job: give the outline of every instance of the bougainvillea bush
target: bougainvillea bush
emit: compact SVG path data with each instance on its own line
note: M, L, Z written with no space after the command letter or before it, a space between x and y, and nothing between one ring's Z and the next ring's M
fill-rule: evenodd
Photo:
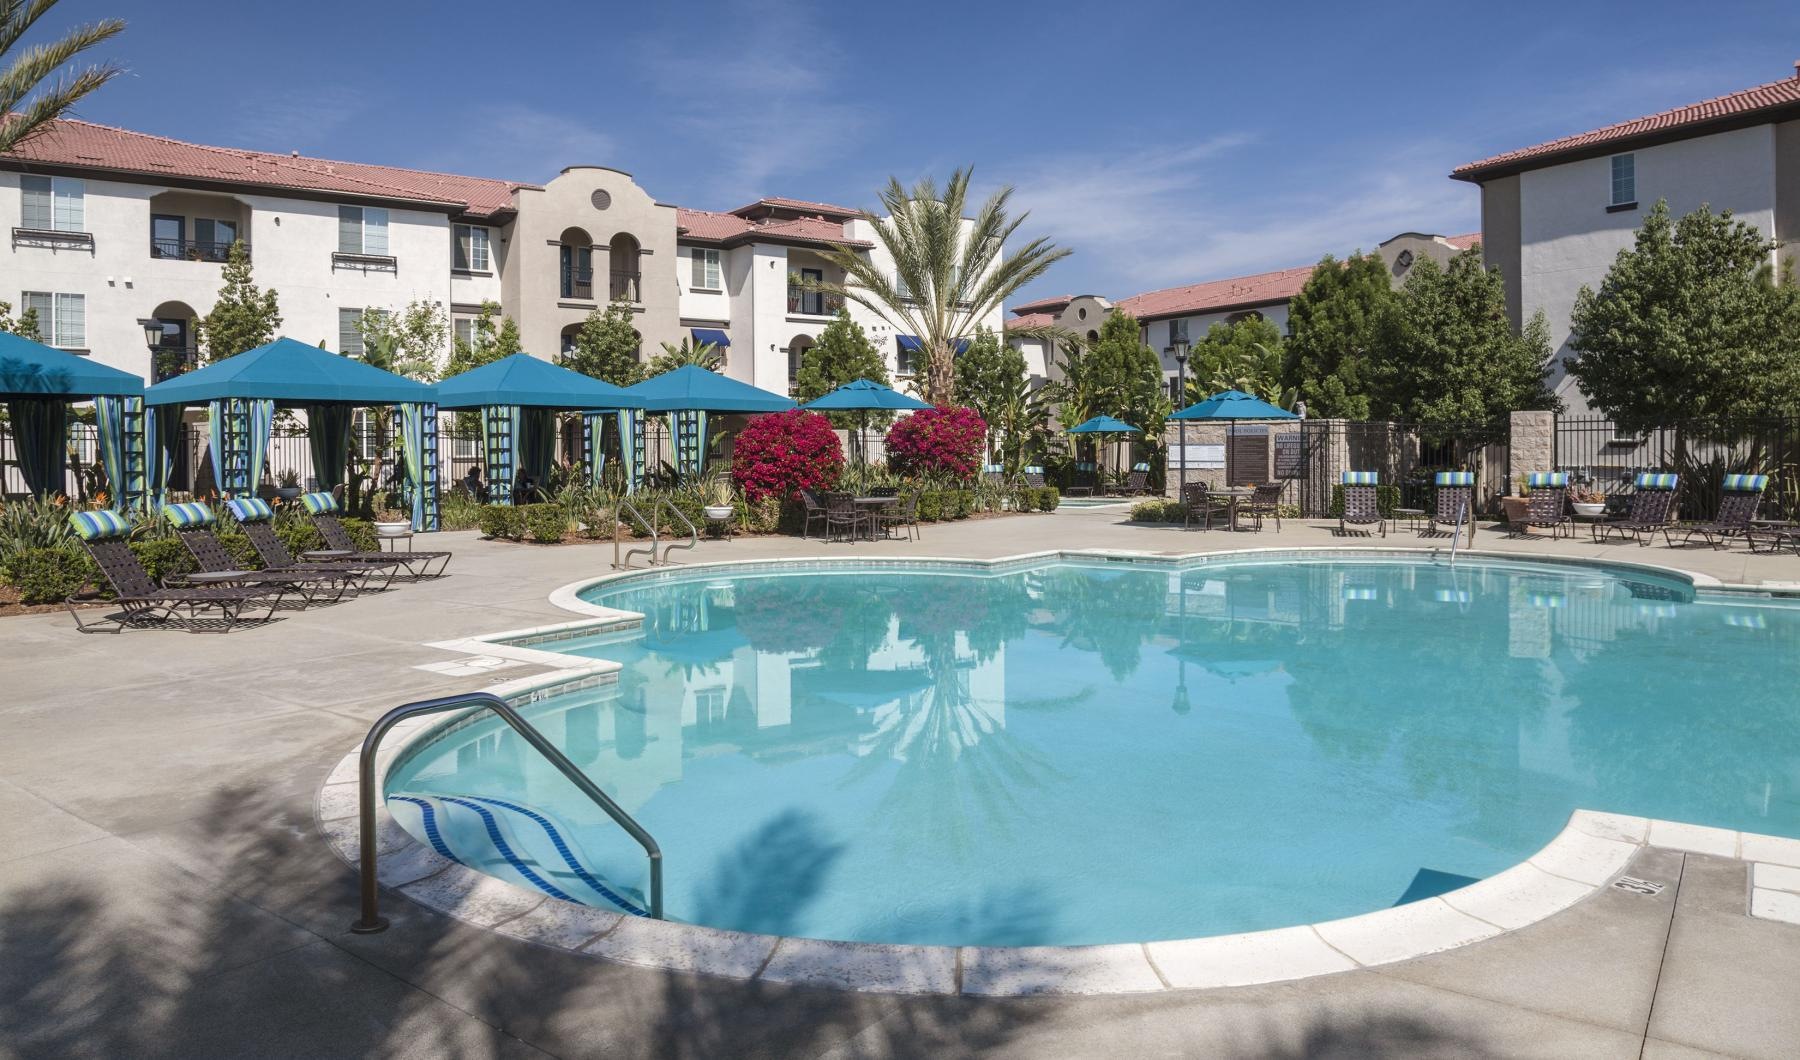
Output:
M731 475L752 503L771 496L786 500L795 496L800 489L828 489L836 484L844 466L842 446L826 415L796 409L754 417L737 436Z
M987 425L972 408L941 406L916 412L896 422L886 436L887 459L889 468L903 475L945 476L957 479L972 479L981 469Z

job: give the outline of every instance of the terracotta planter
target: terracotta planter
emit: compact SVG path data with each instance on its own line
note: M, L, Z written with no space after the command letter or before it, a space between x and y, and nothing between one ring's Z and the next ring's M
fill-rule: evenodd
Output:
M1520 496L1508 496L1500 498L1504 513L1508 522L1516 524L1521 523L1526 519L1529 509L1529 503L1527 498Z

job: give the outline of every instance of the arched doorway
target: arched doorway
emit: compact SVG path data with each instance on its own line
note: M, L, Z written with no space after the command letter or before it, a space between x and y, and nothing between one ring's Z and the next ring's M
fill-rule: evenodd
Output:
M640 254L640 244L632 235L620 233L613 236L609 246L609 298L613 300L623 299L634 302L641 301L640 274L639 268Z
M584 230L578 227L572 227L561 233L559 253L560 279L559 292L561 298L587 301L593 299L593 245L591 236Z
M150 346L152 381L157 382L182 374L198 366L194 326L198 315L186 302L168 301L157 306L150 316L162 327L161 339Z
M584 324L577 323L565 326L560 332L559 347L559 353L565 357L575 349L577 339Z
M794 391L797 385L799 373L806 351L816 344L815 340L811 335L801 334L793 337L786 347L787 363L787 380L790 393Z

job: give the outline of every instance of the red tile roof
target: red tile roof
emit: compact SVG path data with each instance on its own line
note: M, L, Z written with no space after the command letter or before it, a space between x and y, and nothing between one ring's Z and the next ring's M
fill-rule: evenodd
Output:
M1466 250L1475 244L1481 241L1482 235L1479 231L1460 235L1443 237L1449 245L1459 250Z
M1055 325L1055 315L1047 312L1023 314L1007 320L1003 323L1005 329L1034 327Z
M1142 320L1172 316L1212 312L1233 308L1261 305L1288 300L1300 291L1314 270L1314 264L1299 267L1172 288L1135 295L1117 302L1116 308Z
M729 212L741 215L769 207L799 211L813 211L827 218L848 218L861 216L862 211L855 208L826 203L779 197L766 197Z
M1069 304L1077 295L1058 295L1015 305L1012 310L1015 313L1027 313L1041 310L1058 309Z
M394 199L456 207L475 216L491 216L512 208L512 192L529 184L366 164L193 144L158 136L65 118L14 150L8 158L37 163L152 177L177 178L274 189L320 192L378 199Z
M1749 119L1765 111L1800 111L1800 75L1587 132L1504 153L1457 167L1451 175L1459 179L1477 179L1494 171L1515 171L1550 164L1558 157L1608 146L1622 146L1633 139L1661 135L1682 136L1681 130L1691 130L1685 135L1700 135L1713 123Z
M677 208L677 223L680 235L689 239L735 245L762 239L789 242L811 243L856 248L869 248L870 243L845 237L841 222L812 218L754 221L729 213Z

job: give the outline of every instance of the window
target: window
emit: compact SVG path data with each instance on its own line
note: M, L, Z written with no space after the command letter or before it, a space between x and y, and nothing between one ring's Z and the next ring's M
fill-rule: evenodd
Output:
M458 317L453 322L453 334L456 341L460 343L472 345L475 339L475 332L476 318L470 317Z
M389 252L388 231L388 213L387 209L346 206L339 206L339 253L370 256L387 256Z
M1635 155L1627 153L1611 157L1611 195L1610 204L1617 206L1633 204L1636 200L1635 181Z
M366 352L363 334L358 322L366 315L375 323L383 319L388 315L387 310L375 309L339 308L339 353L361 359Z
M897 352L896 363L896 374L906 376L914 374L914 352L902 344Z
M697 290L722 290L721 252L716 249L695 248L692 252L692 265L691 288Z
M1169 345L1187 344L1189 342L1188 319L1176 319L1169 322Z
M40 337L49 345L66 349L85 349L85 296L81 294L26 291L22 293L21 304L22 310L36 310Z
M182 253L186 220L184 216L159 214L151 216L151 257L156 258L179 258Z
M79 179L26 175L21 177L22 203L21 227L42 231L85 232L84 203L84 182Z
M560 248L560 296L566 299L589 300L593 297L592 286L593 269L592 262L592 247L564 244Z
M807 289L803 286L801 290L800 312L811 315L825 315L825 297L822 292ZM802 268L800 273L803 284L817 284L822 282L823 270L814 268Z
M197 251L206 260L225 261L231 247L238 239L238 226L236 221L220 219L196 218L194 222L194 239Z
M484 272L490 270L489 243L489 228L459 224L454 226L453 268L457 270Z
M905 278L903 274L896 272L894 284L895 291L900 299L910 301L912 300L912 295Z

